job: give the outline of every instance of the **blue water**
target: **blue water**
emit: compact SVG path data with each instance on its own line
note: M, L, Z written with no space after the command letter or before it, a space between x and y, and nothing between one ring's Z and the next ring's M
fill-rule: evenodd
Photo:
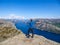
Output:
M34 28L34 30L33 28L34 34L41 36L39 35L46 37L46 38L60 43L60 34L57 34L45 31L42 31ZM18 23L17 21L15 25L16 27L16 28L21 30L24 34L27 34L28 28L28 26L24 23L20 21L18 21Z

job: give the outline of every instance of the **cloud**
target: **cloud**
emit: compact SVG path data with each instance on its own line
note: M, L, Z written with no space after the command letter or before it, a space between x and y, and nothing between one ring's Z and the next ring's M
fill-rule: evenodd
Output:
M11 14L7 16L0 16L0 19L24 19L25 17L13 14Z

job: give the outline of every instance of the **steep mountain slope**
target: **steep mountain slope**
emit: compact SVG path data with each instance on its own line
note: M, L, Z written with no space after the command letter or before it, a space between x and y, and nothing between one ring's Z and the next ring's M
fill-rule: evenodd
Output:
M58 23L53 21L54 22L52 22L48 20L39 20L36 24L36 28L42 30L55 33L58 34L60 34L60 27L56 26L58 24L54 25L56 23ZM59 23L60 23L60 22L59 21Z
M2 20L0 20L0 42L5 40L16 35L20 33L21 32L17 30L13 23L8 21Z

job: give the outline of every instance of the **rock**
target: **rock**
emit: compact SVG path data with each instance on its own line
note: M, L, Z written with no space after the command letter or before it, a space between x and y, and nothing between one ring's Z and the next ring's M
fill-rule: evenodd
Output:
M34 36L34 38L26 38L26 36L22 33L20 34L15 36L6 40L2 42L0 42L0 45L60 45L60 43L55 42L45 38L45 37L37 35Z
M15 25L11 22L9 21L1 20L0 23L3 25L0 25L0 42L5 40L16 35L20 33L20 31L16 29Z

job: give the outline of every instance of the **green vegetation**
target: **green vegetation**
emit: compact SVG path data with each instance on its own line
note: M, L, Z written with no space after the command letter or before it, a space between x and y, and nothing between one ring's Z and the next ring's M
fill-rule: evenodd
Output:
M54 23L52 24L60 28L60 23Z

